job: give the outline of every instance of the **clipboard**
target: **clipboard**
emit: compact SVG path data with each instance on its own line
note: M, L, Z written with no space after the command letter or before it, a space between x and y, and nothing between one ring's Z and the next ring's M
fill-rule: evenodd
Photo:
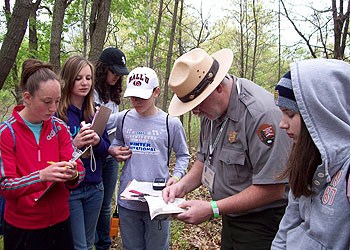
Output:
M92 121L92 124L90 128L96 132L101 137L105 129L110 115L112 110L107 107L103 106L100 106L98 111L96 112Z
M72 156L73 156L71 160L69 161L77 161L81 156L82 155L92 146L90 145L91 146L87 147L82 151L77 148L75 148ZM57 183L58 182L52 182L44 191L39 197L34 199L35 202L37 202L41 200Z

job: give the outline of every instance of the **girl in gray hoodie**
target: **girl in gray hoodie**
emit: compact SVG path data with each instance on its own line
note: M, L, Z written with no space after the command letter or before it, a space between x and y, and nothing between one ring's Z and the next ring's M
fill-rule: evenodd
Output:
M309 250L318 249L329 249L346 250L350 249L350 208L348 184L349 180L350 150L350 65L342 61L331 59L312 59L303 61L292 63L289 71L280 81L275 89L275 101L283 113L280 125L294 141L293 147L285 171L281 177L288 177L291 190L289 194L289 203L284 216L281 221L278 232L272 244L271 249L305 249Z

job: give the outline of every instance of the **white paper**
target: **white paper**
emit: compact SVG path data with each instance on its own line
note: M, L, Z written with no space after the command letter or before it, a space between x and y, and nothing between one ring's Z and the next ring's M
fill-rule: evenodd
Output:
M139 182L134 179L130 183L126 188L121 194L121 198L132 200L138 200L143 201L145 200L141 200L137 197L133 197L134 194L136 193L130 192L130 190L134 190L138 192L152 196L162 197L162 191L160 190L153 190L152 183L153 182Z
M174 202L172 203L169 202L168 204L165 203L162 197L145 196L144 198L145 198L147 202L149 207L151 220L160 215L165 215L170 216L170 214L173 214L185 212L186 210L182 208L178 207L178 205L179 205L185 201L185 199L180 198L176 198Z
M153 190L152 182L139 182L134 179L130 183L127 187L121 194L121 199L133 200L143 202L147 202L149 207L150 214L151 220L155 218L158 219L164 219L168 218L172 214L181 213L187 210L177 206L186 200L182 198L176 198L174 202L166 204L163 199L161 190ZM143 196L137 196L137 193L143 194Z

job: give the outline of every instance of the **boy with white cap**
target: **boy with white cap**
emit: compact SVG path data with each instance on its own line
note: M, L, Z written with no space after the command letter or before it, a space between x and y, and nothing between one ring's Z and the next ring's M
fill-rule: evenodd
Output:
M167 185L175 183L182 178L187 168L190 156L187 148L185 132L179 119L174 117L170 117L163 111L156 107L156 100L160 93L157 75L153 69L145 67L138 67L131 71L127 78L127 86L124 97L129 97L132 105L134 109L124 111L118 116L116 137L113 142L109 150L110 154L120 162L125 161L120 180L120 191L124 190L129 182L133 180L151 182L156 178L164 178L168 180ZM170 222L167 220L151 220L149 214L147 204L136 201L121 200L119 195L118 200L118 207L120 222L120 228L123 245L123 249L168 249L170 236ZM172 177L169 176L169 161L171 149L175 151L176 161Z

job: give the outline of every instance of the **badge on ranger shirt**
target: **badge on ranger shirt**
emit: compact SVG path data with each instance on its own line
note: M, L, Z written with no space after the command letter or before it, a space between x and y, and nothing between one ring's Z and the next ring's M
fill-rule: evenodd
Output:
M235 142L236 142L237 138L237 132L233 131L230 131L228 137L228 139L231 144Z
M259 126L256 132L259 138L264 144L268 146L272 146L274 142L275 136L275 131L273 125L269 124L263 124Z
M212 193L213 189L215 173L213 169L213 167L207 160L204 164L204 168L203 168L201 181L204 186L206 186Z

